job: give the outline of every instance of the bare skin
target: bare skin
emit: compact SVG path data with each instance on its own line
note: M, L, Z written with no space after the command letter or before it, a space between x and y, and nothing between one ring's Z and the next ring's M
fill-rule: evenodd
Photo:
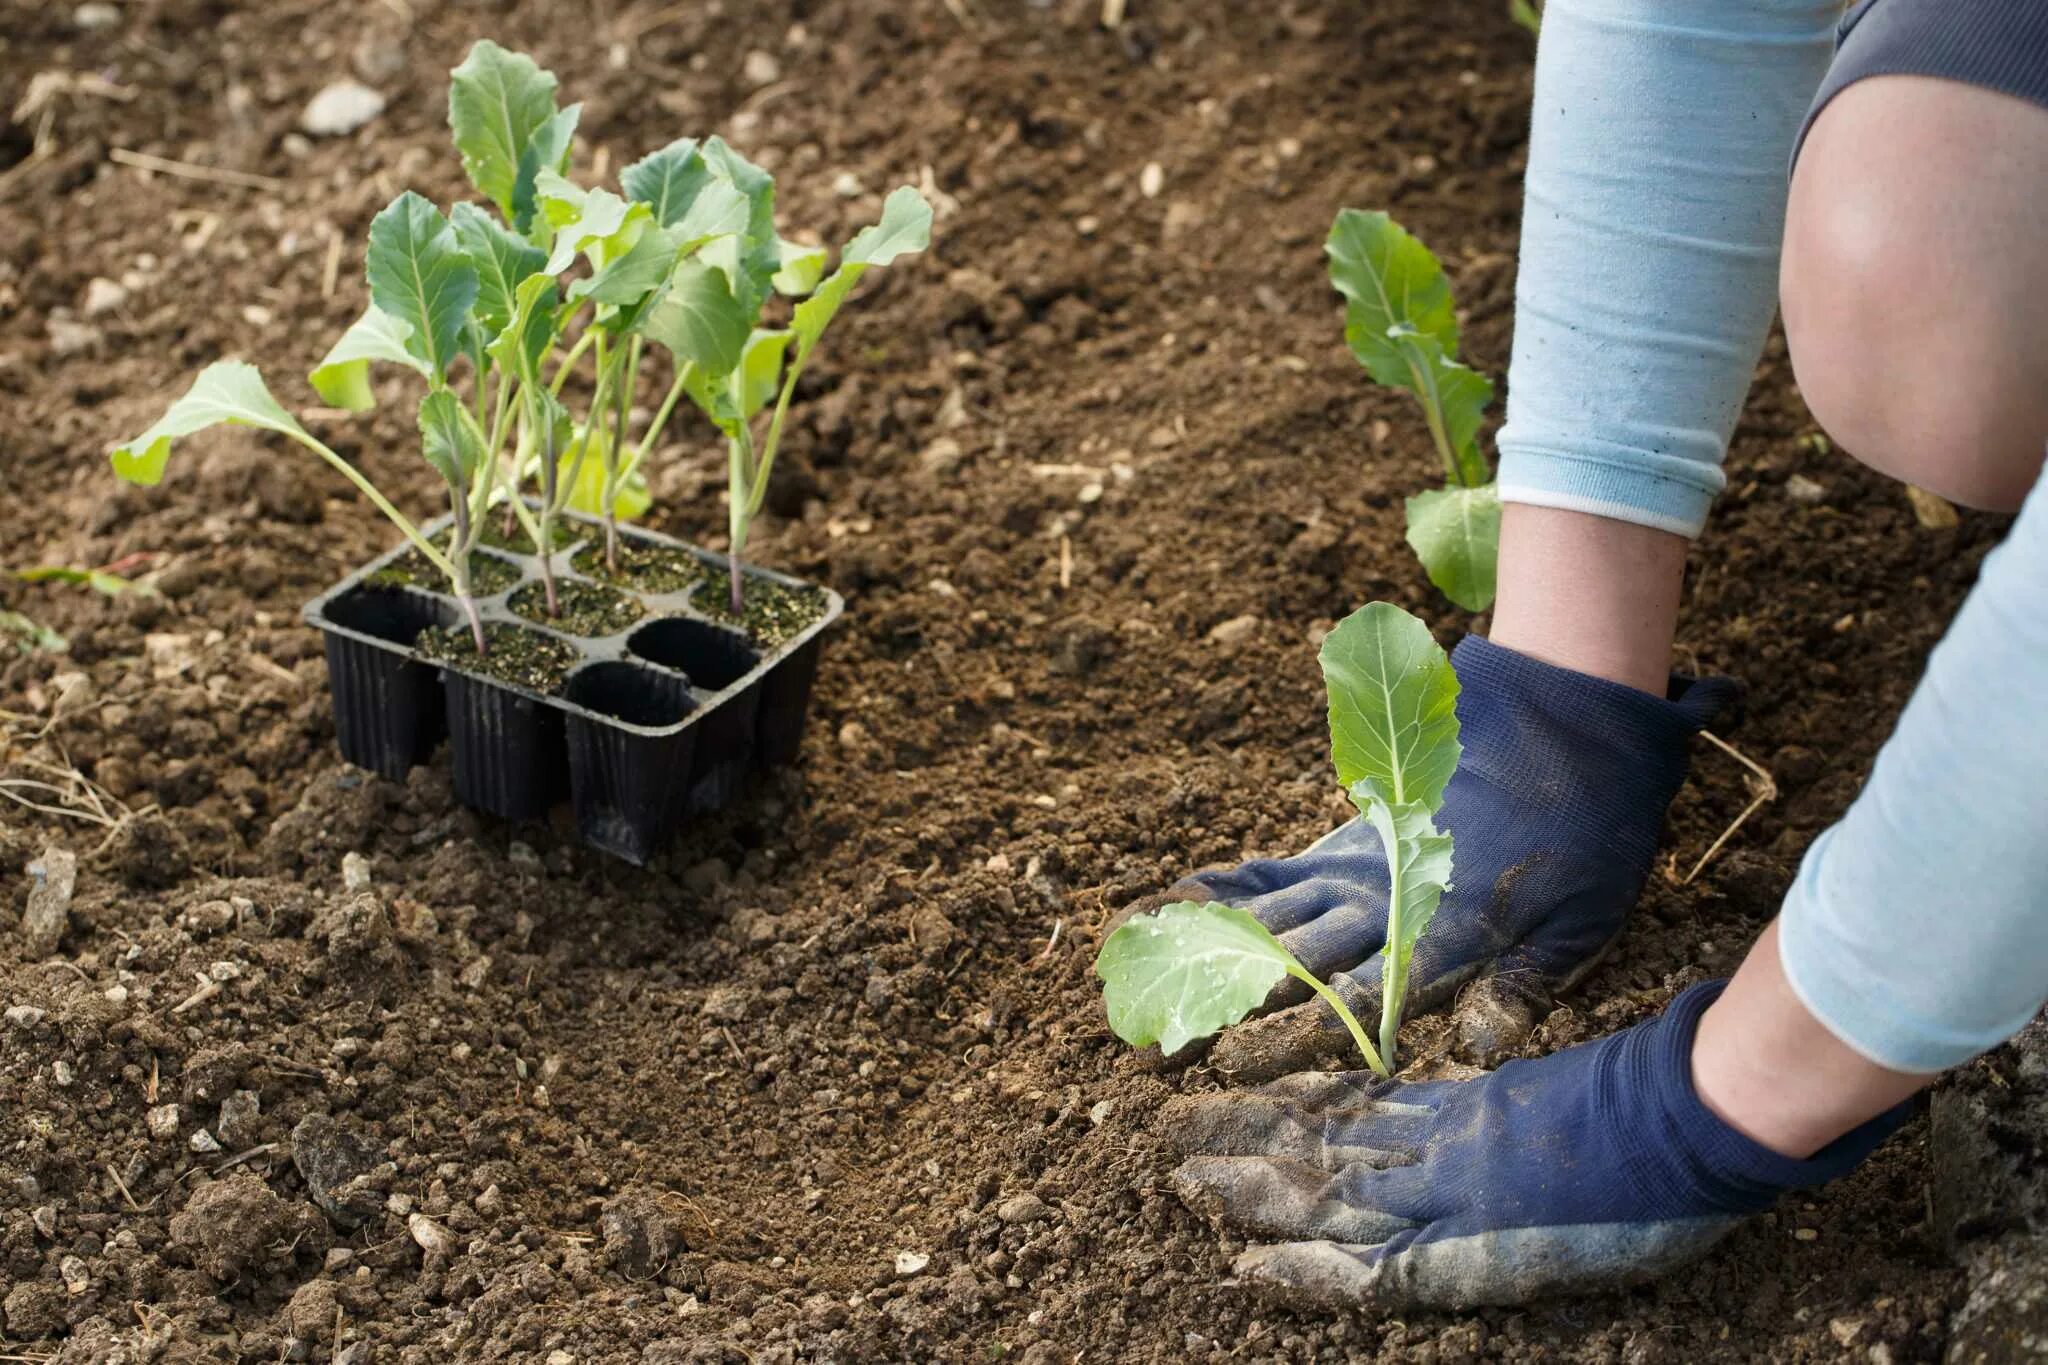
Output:
M1900 75L1859 81L1834 99L1808 135L1792 185L1781 275L1783 312L1797 376L1813 413L1838 444L1868 465L1968 506L2016 511L2041 472L2048 434L2048 313L2037 305L2048 288L2048 238L2039 231L2038 188L2048 181L2048 112L2026 101L1952 82ZM1540 659L1648 690L1661 691L1672 651L1686 543L1667 533L1577 513L1512 504L1504 509L1494 641ZM1843 1043L1799 1000L1783 970L1774 922L1699 1024L1693 1055L1694 1083L1706 1107L1739 1131L1783 1155L1806 1158L1936 1079L1884 1068Z

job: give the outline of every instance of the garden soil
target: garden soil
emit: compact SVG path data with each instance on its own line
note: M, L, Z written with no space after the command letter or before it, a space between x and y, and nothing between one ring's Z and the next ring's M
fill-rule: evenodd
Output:
M1344 350L1320 240L1338 206L1387 207L1445 257L1464 311L1467 358L1497 375L1507 360L1532 44L1495 3L1132 3L1111 29L1097 0L597 4L120 0L9 8L0 40L0 102L28 107L0 133L0 564L105 563L144 553L160 597L8 582L0 602L69 636L70 651L0 661L6 790L0 847L0 1356L69 1361L1166 1361L1920 1361L1940 1358L1971 1281L1930 1210L1929 1123L1920 1118L1854 1177L1752 1221L1694 1269L1637 1291L1463 1315L1296 1311L1230 1282L1231 1244L1176 1200L1151 1119L1170 1094L1224 1078L1147 1072L1106 1032L1089 966L1108 916L1192 868L1298 849L1343 815L1326 763L1316 641L1341 614L1376 597L1424 614L1447 642L1475 627L1428 588L1402 538L1402 498L1436 478L1427 439L1406 397L1372 387ZM578 170L617 167L674 136L721 131L779 175L783 220L840 242L907 179L939 205L931 253L874 276L806 379L755 556L845 593L850 611L828 648L803 761L639 871L579 846L567 821L511 828L453 803L445 757L392 784L339 761L319 644L298 608L394 536L341 479L294 447L234 430L192 440L161 489L119 487L103 457L216 357L259 359L290 403L313 401L300 378L364 304L359 248L370 216L400 189L465 194L444 130L445 73L479 35L536 52L584 105ZM1682 658L1748 683L1747 715L1726 737L1774 776L1777 791L1691 880L1687 876L1754 794L1743 766L1701 741L1643 904L1619 950L1536 1031L1531 1054L1621 1027L1740 959L1815 833L1842 812L2002 523L1923 524L1903 491L1829 450L1772 342L1686 591ZM375 415L308 420L418 516L434 509L401 378L381 376ZM721 544L723 458L704 430L679 421L651 463L658 529ZM311 96L348 78L386 101L360 132L309 138L296 125ZM2039 1077L2008 1050L1978 1069L1973 1131L1997 1131L2006 1075ZM128 152L240 174L237 184L136 169ZM1423 1067L1459 1062L1427 1021L1408 1034ZM2024 1130L1994 1145L2027 1166Z

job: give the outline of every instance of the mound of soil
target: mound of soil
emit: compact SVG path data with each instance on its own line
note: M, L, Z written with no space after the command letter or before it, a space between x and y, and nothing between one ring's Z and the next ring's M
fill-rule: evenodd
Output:
M0 603L64 631L71 653L0 658L0 762L22 797L0 823L0 1354L61 1360L580 1361L1373 1359L1427 1361L1935 1360L1970 1285L1928 1216L1927 1124L1918 1122L1853 1178L1751 1223L1692 1272L1625 1294L1459 1316L1298 1313L1227 1282L1234 1251L1172 1196L1148 1118L1173 1090L1216 1080L1144 1072L1105 1031L1089 966L1107 916L1193 867L1298 849L1344 814L1326 766L1316 639L1359 601L1389 598L1458 633L1403 544L1401 498L1434 478L1429 442L1406 397L1370 386L1345 351L1318 244L1338 206L1387 207L1440 252L1454 276L1471 362L1497 375L1506 362L1532 48L1495 1L1136 5L1109 31L1095 1L584 6L450 0L356 6L160 1L14 7L0 39L0 108L37 89L46 112L0 131L0 377L11 513L0 520L0 564L102 563L160 553L159 599L0 583ZM194 438L162 489L117 486L101 457L217 356L260 356L285 397L364 305L359 249L369 218L402 187L468 197L443 129L446 71L478 35L536 52L584 107L577 168L616 167L678 135L721 132L778 173L784 222L842 242L898 182L924 183L939 205L932 252L866 282L804 381L752 556L845 593L851 610L826 654L804 763L637 871L582 849L566 823L508 828L454 804L443 760L394 785L338 762L318 642L297 609L392 538L386 524L325 466L247 429ZM1999 524L1923 529L1901 490L1825 449L1772 345L1685 599L1684 657L1750 684L1738 744L1780 788L1695 881L1684 875L1750 800L1739 766L1705 744L1670 821L1667 856L1623 945L1528 1045L1541 1051L1635 1021L1702 974L1727 972L1771 913L1807 841L1844 809ZM405 379L383 374L374 415L308 421L419 518L444 496L416 453ZM681 420L649 463L659 529L722 545L724 452ZM360 133L310 140L295 125L316 88L352 69L387 101ZM45 849L76 854L76 895L21 924ZM239 174L239 184L135 169L117 148ZM1426 1023L1410 1053L1450 1062Z

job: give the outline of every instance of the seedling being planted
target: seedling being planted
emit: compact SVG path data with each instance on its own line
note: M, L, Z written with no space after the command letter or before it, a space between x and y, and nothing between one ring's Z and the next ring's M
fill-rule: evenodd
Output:
M1447 277L1433 253L1384 213L1341 210L1326 242L1331 283L1346 299L1345 339L1353 354L1376 381L1416 395L1448 485L1409 497L1406 503L1408 541L1420 558L1431 581L1462 609L1483 612L1494 600L1500 512L1497 488L1478 443L1479 427L1495 391L1489 379L1458 362L1458 327Z
M1433 823L1461 754L1455 706L1459 684L1448 659L1421 622L1392 604L1374 602L1347 617L1325 640L1319 655L1327 686L1332 758L1339 785L1378 834L1389 865L1388 920L1382 958L1382 1006L1377 1049L1341 996L1307 969L1248 912L1218 903L1179 902L1128 920L1110 935L1096 959L1111 1029L1137 1047L1156 1043L1168 1054L1242 1020L1290 974L1310 986L1343 1023L1369 1068L1383 1076L1392 1075L1414 948L1449 886L1453 840Z

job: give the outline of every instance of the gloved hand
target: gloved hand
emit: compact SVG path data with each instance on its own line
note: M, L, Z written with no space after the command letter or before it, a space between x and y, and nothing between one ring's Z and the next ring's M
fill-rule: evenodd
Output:
M1672 700L1550 665L1470 635L1451 654L1462 688L1457 704L1464 753L1437 822L1456 839L1452 885L1416 948L1405 1011L1412 1014L1442 1006L1476 976L1492 979L1461 1006L1460 1031L1476 1060L1487 1065L1517 1049L1555 995L1583 978L1617 937L1650 869L1663 816L1686 772L1688 740L1737 695L1731 679L1672 680ZM1371 825L1355 818L1299 855L1195 874L1125 910L1118 920L1177 900L1220 901L1252 912L1309 969L1330 983L1369 1028L1378 1017L1388 878L1384 853ZM1255 1081L1299 1069L1351 1045L1333 1011L1290 977L1266 1001L1267 1015L1230 1029L1215 1045L1212 1061L1234 1075Z
M1302 1073L1260 1089L1181 1097L1162 1113L1168 1136L1191 1156L1173 1177L1184 1200L1238 1235L1283 1240L1246 1249L1235 1272L1255 1284L1326 1305L1461 1309L1634 1283L1691 1258L1784 1191L1823 1184L1853 1169L1905 1119L1909 1103L1871 1120L1804 1161L1778 1155L1732 1129L1705 1107L1692 1086L1691 1052L1698 1019L1726 983L1712 981L1685 991L1661 1016L1607 1038L1465 1081L1406 1084L1365 1073Z

